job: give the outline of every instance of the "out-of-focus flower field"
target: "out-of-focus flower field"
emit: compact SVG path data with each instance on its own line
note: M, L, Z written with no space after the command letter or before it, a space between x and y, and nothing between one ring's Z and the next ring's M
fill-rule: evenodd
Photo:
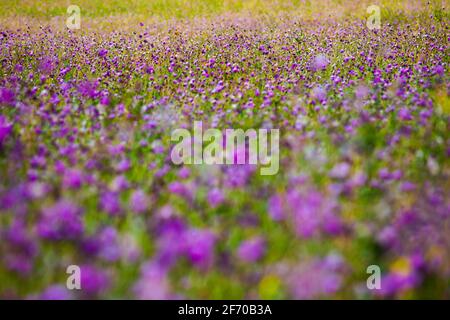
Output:
M68 1L0 1L0 298L41 299L314 299L450 298L450 163L449 3L445 1L377 1L381 8L381 29L372 31L366 25L368 1L95 1L80 0L81 30L68 30L65 24ZM280 128L280 170L275 176L261 176L255 165L174 165L170 159L171 133L175 128L191 128L194 121L203 121L204 127L225 128ZM82 290L66 289L67 269L71 265L80 265ZM381 290L369 290L366 285L370 264L381 268Z

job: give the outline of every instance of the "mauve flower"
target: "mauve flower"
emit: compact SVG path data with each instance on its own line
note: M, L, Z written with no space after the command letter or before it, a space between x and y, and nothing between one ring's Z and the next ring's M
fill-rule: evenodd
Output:
M279 221L284 219L285 218L283 210L283 200L280 195L274 195L269 199L268 204L268 211L271 218L275 221Z
M131 164L130 160L126 159L123 159L117 164L116 169L118 172L123 173L129 170L131 166Z
M66 200L61 200L50 207L44 208L37 224L37 231L40 237L50 240L76 240L83 234L84 228L81 218L82 211L72 203Z
M395 245L397 240L397 233L396 229L392 226L386 226L381 230L377 236L377 241L381 244L388 247L391 247Z
M316 234L320 227L321 219L321 215L319 211L321 205L324 200L320 194L316 192L309 192L306 196L301 194L294 190L289 192L287 196L287 200L293 213L293 219L295 230L297 234L303 237L311 237Z
M186 227L184 221L176 217L167 217L166 213L158 214L163 220L159 223L156 231L158 236L157 241L157 251L155 261L163 268L168 269L173 266L179 257L184 254L185 246L185 238Z
M366 86L362 85L361 85L356 88L355 93L356 98L361 100L366 98L369 94L369 90Z
M13 105L15 101L15 95L13 91L7 88L1 87L0 90L0 104L11 105Z
M15 220L7 230L2 234L0 239L7 245L7 250L3 254L3 260L7 269L25 275L29 274L33 271L34 259L38 254L38 246L36 242L27 231L26 226L22 220Z
M82 96L91 98L91 99L96 97L98 94L97 88L98 84L97 82L83 81L78 87L78 91Z
M111 181L110 186L111 191L116 192L122 191L128 188L129 187L129 183L125 176L121 175L119 176L117 176Z
M391 175L391 179L399 181L397 180L399 180L403 177L403 173L402 170L396 170L392 172L391 171L390 177Z
M170 167L167 165L165 165L157 171L155 173L155 177L160 178L165 176L169 171ZM149 168L152 169L154 168Z
M135 285L133 289L135 295L137 299L144 300L163 300L170 299L170 286L166 271L158 266L160 265L153 262L149 262L144 264L141 271L141 276Z
M54 169L57 174L62 175L65 171L66 167L64 163L60 160L56 160L54 164Z
M83 182L83 174L81 170L75 169L70 169L65 171L63 178L62 184L64 188L70 188L77 189L81 187Z
M122 211L119 195L116 193L107 191L107 192L102 193L101 197L100 198L100 208L107 213L112 216L116 216L120 214Z
M378 173L379 178L382 180L390 180L391 176L391 174L387 168L381 168Z
M12 130L12 124L8 123L6 118L2 115L0 115L0 148L3 142L4 142L11 132Z
M137 213L142 213L146 211L148 209L149 205L149 200L147 196L143 190L136 190L131 194L130 201L130 209Z
M236 164L237 165L233 165L227 166L226 171L226 179L224 183L226 187L234 188L241 187L245 186L248 182L256 167L255 165L245 164L240 165Z
M329 63L329 59L323 54L319 54L313 59L312 66L313 71L325 70Z
M103 57L107 55L108 51L109 50L104 49L100 49L98 52L98 56L101 57Z
M107 262L114 262L119 260L121 253L119 245L119 238L117 230L114 227L108 226L103 228L95 235L83 241L82 247L86 254L95 255Z
M34 265L34 260L31 258L25 255L18 253L6 253L3 257L4 264L7 270L16 272L24 276L24 275L28 275L32 273Z
M136 240L131 234L125 234L125 235L121 237L119 245L121 258L122 260L130 263L137 262L140 257L142 253L141 249L138 242Z
M21 183L21 185L14 187L9 190L5 190L4 194L0 193L0 207L4 209L9 209L19 205L22 202L26 200L26 196L27 196L26 190L23 186Z
M33 157L32 157L30 161L30 166L34 168L43 168L46 166L47 160L45 156L37 155Z
M149 74L153 74L154 72L154 68L151 66L147 66L144 68L146 73Z
M219 205L224 202L225 198L221 190L217 188L213 188L208 192L207 199L209 204L212 208L216 208Z
M330 212L329 213L324 215L323 218L322 224L322 228L325 233L329 235L336 236L341 234L345 231L345 227L343 222L340 217Z
M154 140L151 145L152 149L155 154L163 154L164 152L164 147L160 140Z
M350 166L347 162L342 162L337 164L336 164L329 173L330 177L338 179L343 179L347 177L349 175L351 167Z
M186 179L189 178L190 174L190 169L184 166L184 167L181 168L178 172L178 177L182 179Z
M294 267L291 272L284 276L286 284L295 299L312 299L329 296L338 292L342 285L343 281L343 270L345 266L341 260L338 264L334 263L330 263L329 258L325 257L324 259L315 259L311 261L302 262Z
M186 185L178 181L174 181L176 182L173 182L168 185L168 189L170 193L178 195L187 199L189 199L191 196L191 190L188 189Z
M202 269L206 269L212 266L214 258L214 252L216 240L216 236L209 230L203 229L190 229L184 234L185 252L188 258L192 264Z
M119 236L116 229L114 227L108 226L103 229L100 233L97 238L101 245L100 248L99 257L106 261L111 262L117 261L120 257Z
M405 107L403 107L398 111L398 115L399 119L403 120L404 121L412 120L413 118L411 114L410 110Z
M260 237L256 237L242 242L237 252L239 259L246 262L253 262L257 261L262 258L265 252L266 248L266 244L264 238Z
M40 63L39 66L39 70L42 74L47 75L49 75L53 71L56 66L57 62L48 57L44 57Z
M409 181L405 181L401 184L400 189L403 192L410 192L415 190L416 189L416 185L413 183Z
M409 290L421 283L422 279L419 269L423 266L423 260L420 256L414 255L412 256L404 257L404 256L397 258L394 262L390 267L390 272L385 275L380 279L382 284L381 289L376 293L383 296L393 296L407 290Z
M445 68L441 65L437 65L436 67L435 65L434 72L434 73L440 76L443 76L445 72Z
M31 182L27 184L27 195L32 199L37 199L42 198L49 192L50 186L42 182L40 182L34 181L36 182Z
M105 105L103 106L108 106L110 103L110 99L108 95L102 95L100 98L100 104Z
M125 145L123 144L117 144L115 145L109 145L107 148L110 155L115 156L113 155L118 155L122 154L125 150Z
M327 92L326 91L323 87L319 86L315 86L317 87L314 87L311 93L312 97L320 102L324 101L325 100L327 96Z
M322 232L335 236L343 232L344 230L344 224L337 214L338 208L336 201L333 198L324 196L317 191L313 190L306 192L300 192L294 189L289 191L286 197L290 209L291 215L296 233L301 237L310 238Z
M56 285L49 286L49 287L45 289L45 291L40 294L39 297L40 300L71 300L73 297L71 291L68 290L65 286L56 284Z
M36 252L37 246L32 239L27 231L25 223L21 220L14 220L10 226L2 235L4 236L4 240L8 242L10 246L14 246L19 247L28 254L32 255Z
M81 265L80 268L81 277L80 275L81 292L87 296L94 296L99 294L105 291L110 286L110 281L109 277L106 272L92 265Z

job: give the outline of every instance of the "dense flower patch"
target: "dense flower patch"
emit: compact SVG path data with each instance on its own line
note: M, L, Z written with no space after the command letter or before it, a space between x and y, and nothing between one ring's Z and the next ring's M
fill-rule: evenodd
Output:
M450 227L449 176L450 138L449 29L448 20L425 17L419 21L403 17L384 22L380 30L369 31L363 20L269 21L257 18L233 17L149 25L136 23L135 31L55 31L48 27L1 30L0 40L0 297L57 299L84 298L136 298L147 299L196 298L374 298L449 297L448 282L450 274ZM170 158L172 129L192 127L194 121L202 121L205 128L280 128L280 170L275 176L260 176L255 165L173 165ZM80 265L82 272L82 291L65 289L68 265ZM382 270L382 289L371 291L366 288L367 266L377 264Z

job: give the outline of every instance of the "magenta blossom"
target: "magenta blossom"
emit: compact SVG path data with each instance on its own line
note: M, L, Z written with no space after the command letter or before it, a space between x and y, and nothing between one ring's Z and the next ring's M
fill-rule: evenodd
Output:
M4 116L0 115L0 146L1 146L3 142L4 142L11 132L12 130L12 124L8 123L6 118Z
M53 205L42 210L42 214L37 226L37 232L42 238L50 240L75 240L82 235L84 228L81 218L82 211L71 202L65 200L61 200Z
M130 200L130 207L134 212L138 213L142 213L146 211L148 209L149 205L149 200L147 196L143 190L137 190L132 193Z
M188 258L192 264L202 269L206 269L212 266L214 259L214 252L216 240L216 236L210 231L205 229L190 229L184 234L185 248L185 252Z
M241 243L239 247L237 252L239 259L245 262L253 262L257 261L262 258L265 252L266 248L266 243L263 237L256 237L245 241Z

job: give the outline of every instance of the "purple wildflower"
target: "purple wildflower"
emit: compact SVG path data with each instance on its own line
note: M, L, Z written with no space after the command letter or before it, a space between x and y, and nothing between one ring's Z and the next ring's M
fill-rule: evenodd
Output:
M149 201L147 196L143 190L135 190L132 194L130 200L130 209L137 213L142 213L146 211L148 209L149 205Z
M221 190L217 188L214 188L208 192L208 197L207 195L208 202L212 208L214 208L224 202L225 198Z
M69 201L65 200L61 200L53 205L42 210L42 214L37 226L37 232L42 238L50 240L75 240L82 235L84 228L81 218L81 210Z
M257 261L262 258L265 252L266 248L266 244L264 238L260 237L256 237L242 242L238 249L238 256L242 261L249 262L253 262Z
M215 248L216 237L211 231L203 229L190 229L185 233L184 237L186 254L189 259L193 264L201 269L206 269L212 266L214 258L214 246Z
M312 67L313 71L318 71L326 69L329 63L329 59L323 54L318 54L320 55L315 56L312 63Z
M12 124L8 123L6 118L4 116L0 115L0 146L1 146L3 142L4 142L11 132L12 130Z

